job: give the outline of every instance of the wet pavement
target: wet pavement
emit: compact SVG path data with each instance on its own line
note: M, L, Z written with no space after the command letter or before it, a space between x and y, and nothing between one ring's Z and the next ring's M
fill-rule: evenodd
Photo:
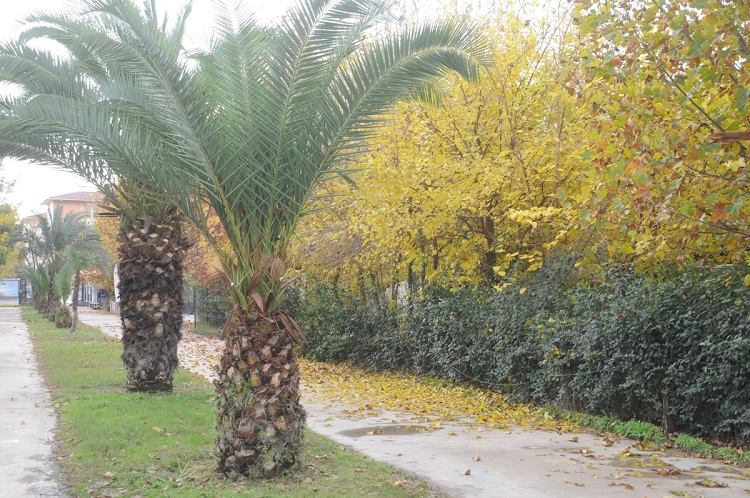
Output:
M57 418L51 403L49 393L37 368L33 347L27 326L22 320L20 308L1 307L0 312L0 496L7 498L36 497L61 497L67 495L64 487L58 484L59 472L53 452Z
M657 498L678 496L691 497L717 497L746 496L750 487L750 472L746 469L685 457L676 452L650 450L631 440L612 440L586 433L568 434L520 428L494 429L471 423L442 423L437 429L412 415L392 412L381 412L375 415L360 416L355 406L350 409L338 402L316 403L314 393L306 392L303 401L307 410L310 429L372 457L414 473L449 495L457 497L587 497L620 496Z
M415 415L403 412L371 411L363 412L341 400L330 400L309 386L303 386L303 404L308 412L308 424L310 429L379 461L385 462L413 473L447 495L455 497L590 497L617 496L641 498L686 497L733 497L750 495L750 469L684 456L678 452L650 449L633 440L610 439L587 433L567 434L516 427L493 429L470 421L433 425ZM221 340L192 334L186 330L179 351L182 366L210 380L216 377L213 367L218 361L223 345ZM80 316L82 322L99 327L107 334L120 337L119 317L102 312L83 311Z

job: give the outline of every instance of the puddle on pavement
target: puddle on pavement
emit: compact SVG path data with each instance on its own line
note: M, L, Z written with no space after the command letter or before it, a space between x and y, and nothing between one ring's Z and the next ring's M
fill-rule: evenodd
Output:
M605 460L609 466L616 469L615 474L620 474L627 477L647 478L651 479L658 478L666 478L680 481L685 480L697 480L706 479L710 481L720 474L725 478L745 481L749 481L746 469L725 465L712 466L702 465L695 467L687 467L683 461L676 461L671 455L655 453L651 455L641 453L626 457L609 458Z
M390 436L413 435L437 430L439 428L419 425L391 425L389 426L380 426L352 429L339 432L338 434L348 437L357 438L367 436Z
M741 479L750 480L750 469L741 467L735 467L727 465L717 466L702 465L696 468L700 472L728 474L734 475Z

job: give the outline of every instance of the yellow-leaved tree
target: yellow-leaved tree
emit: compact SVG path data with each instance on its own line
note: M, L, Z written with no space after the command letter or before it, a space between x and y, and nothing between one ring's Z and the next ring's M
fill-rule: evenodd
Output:
M499 284L505 276L538 269L558 244L568 239L574 210L566 200L577 187L579 165L575 154L581 126L574 98L564 90L576 44L567 11L558 10L543 19L524 19L516 12L497 13L485 26L496 47L493 67L486 69L478 83L450 80L440 101L404 102L397 108L367 155L354 161L351 168L364 170L356 175L357 188L341 181L327 183L310 210L319 204L328 207L308 215L293 249L302 267L329 280L355 283L372 279L384 286L403 281L443 281L454 287L467 284Z
M720 0L674 0L623 5L589 0L579 2L575 16L581 26L585 49L581 53L582 69L570 73L570 88L576 92L588 114L584 158L591 164L579 203L588 207L586 215L610 258L630 263L642 270L658 269L664 262L686 260L727 263L745 259L750 231L750 204L748 200L747 148L750 143L750 115L748 111L750 81L748 40L750 36L750 9L747 1L727 2Z

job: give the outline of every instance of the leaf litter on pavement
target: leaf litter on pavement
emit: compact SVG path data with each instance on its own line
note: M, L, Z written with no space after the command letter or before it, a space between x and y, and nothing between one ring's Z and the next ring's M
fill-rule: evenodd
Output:
M545 411L531 405L510 403L502 394L474 387L458 385L449 381L435 379L399 372L373 372L347 364L330 364L300 359L301 371L307 389L315 393L316 398L354 407L343 412L353 415L371 416L380 411L405 412L418 417L420 421L437 425L443 422L456 422L486 424L491 428L508 429L511 424L526 429L538 429L550 431L567 432L581 430L580 426L571 422L557 420Z

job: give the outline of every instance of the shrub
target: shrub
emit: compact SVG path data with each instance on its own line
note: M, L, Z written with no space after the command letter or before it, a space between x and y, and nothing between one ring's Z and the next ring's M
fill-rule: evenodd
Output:
M372 288L355 293L324 283L313 283L291 295L287 305L311 339L303 352L317 360L346 361L377 369L403 370L475 384L507 393L518 401L542 403L595 414L606 413L621 420L641 421L707 438L744 444L750 440L750 307L750 291L742 282L749 268L739 266L716 269L689 267L662 280L616 271L595 287L583 284L568 285L554 268L543 269L501 292L463 288L454 292L429 286L402 305L381 298ZM631 421L621 428L657 443L661 435Z
M325 361L351 361L363 366L379 369L405 370L410 363L410 358L408 337L400 326L397 309L394 303L378 299L367 300L367 289L358 294L340 289L333 285L317 282L309 285L301 292L289 291L286 296L285 306L291 315L302 325L310 343L305 346L305 354L314 359Z
M57 328L70 328L72 325L72 314L70 309L66 306L60 306L55 310L54 317L54 323Z

